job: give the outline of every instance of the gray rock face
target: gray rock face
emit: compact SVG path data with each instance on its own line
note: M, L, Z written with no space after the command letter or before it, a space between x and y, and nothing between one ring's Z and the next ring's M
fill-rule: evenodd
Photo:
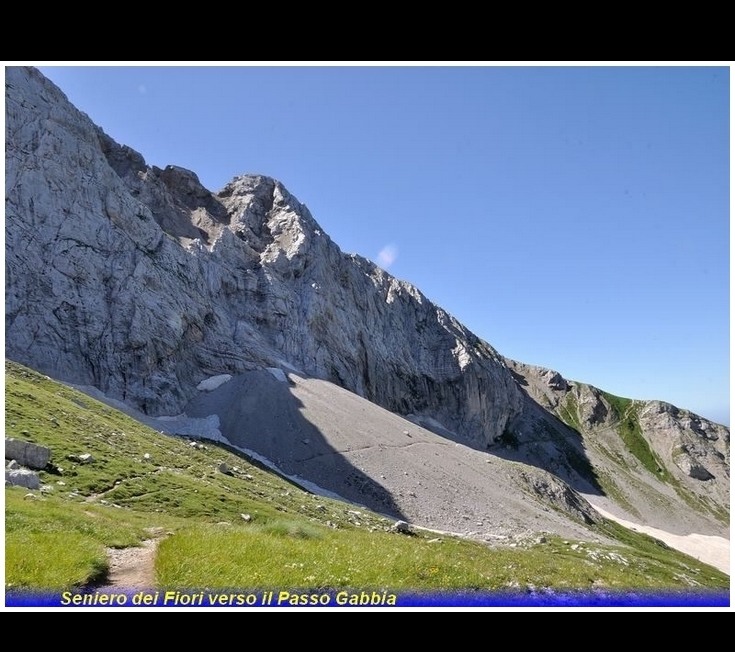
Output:
M399 281L362 257L342 253L322 230L306 208L279 183L263 176L239 176L216 195L203 188L194 173L174 166L162 169L147 166L140 154L113 141L65 99L64 94L34 69L6 68L6 356L64 380L91 385L150 414L177 414L196 393L198 384L210 376L234 374L256 368L292 366L312 376L330 380L393 411L428 416L480 446L495 440L521 408L521 395L501 356L407 283Z
M567 485L556 478L547 473L533 472L529 470L521 472L518 477L520 485L531 490L535 494L561 511L568 513L583 522L589 524L601 522L601 517Z
M587 384L567 381L554 371L506 360L524 393L526 398L521 414L512 425L517 459L551 470L591 499L614 496L630 518L673 532L723 533L727 531L730 495L730 436L728 428L661 401L636 401L613 396Z
M713 480L715 476L710 473L704 466L695 462L685 453L674 458L675 462L680 469L690 477L702 481Z
M50 449L33 443L6 437L5 442L5 459L14 460L20 465L28 468L40 470L45 469L51 457L51 453Z
M689 478L681 478L686 482L690 477L698 483L687 482L687 486L699 492L705 492L711 498L715 498L729 505L730 449L729 441L730 437L729 428L706 420L690 412L659 401L651 401L643 404L639 412L639 420L644 433L646 433L653 449L666 464L668 468L673 474L680 470ZM705 488L698 484L710 480L716 480ZM677 469L668 462L673 461Z
M10 470L6 469L5 474L5 481L7 485L18 486L33 490L39 489L41 485L39 476L36 472L26 469Z

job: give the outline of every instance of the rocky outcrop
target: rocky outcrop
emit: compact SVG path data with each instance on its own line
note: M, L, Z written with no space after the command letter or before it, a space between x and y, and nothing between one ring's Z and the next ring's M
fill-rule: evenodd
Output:
M706 532L724 530L729 518L730 482L729 460L730 437L728 428L662 401L638 401L615 396L587 384L565 380L555 371L506 360L524 394L524 408L511 426L517 459L551 470L578 490L591 495L612 496L634 518L667 530ZM702 522L702 514L708 514L720 524Z
M238 373L260 367L294 367L307 374L330 380L393 411L427 415L480 446L496 439L520 408L522 398L500 355L410 285L394 278L364 258L342 253L299 201L278 182L262 176L239 176L216 195L201 186L195 173L173 166L162 169L147 166L140 154L113 141L67 101L62 92L32 68L6 68L6 356L65 380L93 386L150 414L177 414L197 390L197 385L209 376Z
M23 487L32 490L40 489L41 485L40 478L36 472L28 469L12 469L6 468L5 473L5 481L6 485Z
M51 452L49 448L32 443L12 438L5 438L5 459L10 460L14 460L20 465L31 469L42 470L46 468L51 456Z
M665 461L672 459L679 468L690 477L700 481L704 481L716 478L729 483L729 472L730 436L729 429L700 417L688 411L660 401L642 402L638 415L638 419L653 448Z
M586 524L600 523L602 519L591 507L588 503L584 500L565 483L556 478L552 474L529 469L520 472L515 480L522 489L529 490L545 502L552 505L556 509L569 515Z

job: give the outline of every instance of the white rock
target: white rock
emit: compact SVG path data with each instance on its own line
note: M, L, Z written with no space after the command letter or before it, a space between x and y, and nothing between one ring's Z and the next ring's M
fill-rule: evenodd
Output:
M287 383L288 379L284 372L279 368L271 367L267 367L267 371L271 373L275 379L281 382Z
M203 380L197 385L197 389L201 391L212 391L216 389L225 383L232 379L232 375L228 374L220 374Z
M39 489L41 485L39 476L35 471L24 469L20 469L16 470L6 470L5 475L5 483L14 486L20 486L31 490Z

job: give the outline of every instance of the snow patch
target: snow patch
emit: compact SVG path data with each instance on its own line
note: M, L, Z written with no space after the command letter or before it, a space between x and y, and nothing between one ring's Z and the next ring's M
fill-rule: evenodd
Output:
M303 374L303 372L298 368L288 362L284 360L277 360L277 361L280 366L281 367L296 373L304 375Z
M169 435L203 438L219 442L229 443L220 430L220 421L218 415L212 415L202 418L190 417L184 414L154 417L146 415L122 402L108 397L96 387L69 384L67 385L82 392L117 410L126 414L135 420L159 432Z
M635 523L616 516L590 501L592 507L604 517L614 521L634 531L642 532L662 541L669 546L712 566L729 575L730 571L729 554L730 544L729 540L723 537L693 533L686 535L678 535L656 528ZM584 495L589 501L590 496Z
M288 380L284 372L279 368L269 367L266 369L277 381L287 383Z
M224 443L228 443L227 439L223 436L220 430L220 421L218 415L212 415L202 418L189 417L184 414L174 416L148 417L149 420L155 424L152 427L167 434L178 436L192 437L206 439Z
M269 459L250 449L226 442L233 448L258 461L281 476L295 483L305 490L316 495L336 500L353 505L354 503L335 493L323 488L316 484L298 476L286 473Z
M233 378L228 374L222 374L220 375L213 376L202 381L197 385L197 389L201 391L212 391L216 389Z

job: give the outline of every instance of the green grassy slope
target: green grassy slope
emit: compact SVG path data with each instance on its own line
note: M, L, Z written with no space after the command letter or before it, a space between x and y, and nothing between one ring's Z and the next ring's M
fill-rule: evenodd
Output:
M709 513L723 523L729 523L729 510L718 504L709 497L696 494L677 480L652 448L644 436L641 426L639 415L643 404L639 401L617 396L603 391L602 395L611 407L615 419L617 432L628 451L632 454L649 473L663 483L670 485L681 499L695 510ZM615 496L614 482L610 482L612 495ZM635 514L636 510L628 506L631 513Z
M729 578L717 570L611 523L600 526L607 534L620 540L619 547L548 539L543 543L498 548L422 531L413 536L391 533L386 519L359 508L306 493L281 478L212 443L193 448L189 440L165 436L92 399L17 364L6 362L6 435L51 447L53 464L61 471L40 473L47 490L31 492L20 488L6 488L6 588L60 589L81 586L103 577L107 569L106 548L133 546L149 536L152 528L167 532L156 558L156 586L172 588L262 587L410 589L537 587L574 588L606 587L637 588L729 587ZM79 465L67 456L91 453L95 462ZM217 469L222 462L233 470L230 476Z

